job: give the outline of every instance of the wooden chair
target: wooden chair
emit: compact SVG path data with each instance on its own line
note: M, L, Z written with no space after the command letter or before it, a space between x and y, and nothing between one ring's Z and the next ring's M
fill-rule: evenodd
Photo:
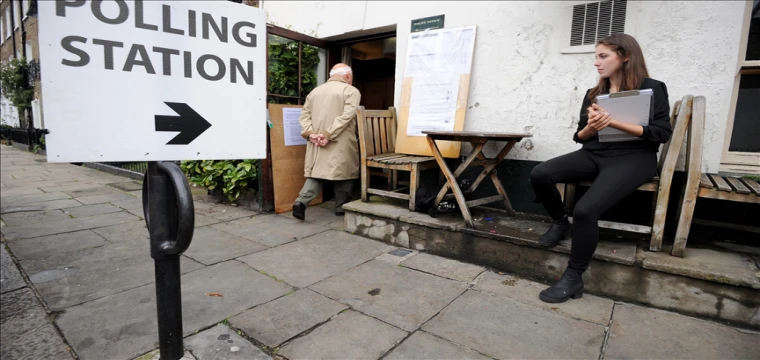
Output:
M687 179L682 198L678 223L671 255L683 257L691 225L695 223L711 226L730 228L751 232L760 233L760 227L746 226L696 219L692 219L698 197L748 203L760 204L760 183L755 180L701 173L703 136L706 108L706 102L704 97L696 97L694 101L693 118L689 131L687 159L686 163Z
M408 200L410 212L416 209L416 194L419 186L420 172L428 169L437 168L437 163L434 157L415 156L395 153L395 144L397 125L395 108L391 107L387 110L367 110L362 106L358 106L357 113L361 160L361 191L362 201L369 201L369 194ZM370 175L376 175L388 178L388 183L390 190L385 190L370 188ZM409 193L400 193L405 188L398 188L398 171L410 171ZM387 169L385 172L371 171L372 168L379 169Z
M692 110L695 99L692 95L686 95L672 107L671 124L673 128L673 133L670 140L662 149L658 163L658 172L659 176L655 176L651 181L639 187L638 191L654 192L653 209L654 215L650 226L603 221L599 221L599 227L651 235L650 244L650 251L661 251L663 237L673 175L681 149L692 119ZM590 186L594 181L585 181L578 184L557 184L567 209L572 214L577 186ZM698 131L691 131L692 135L702 135L703 125L697 127ZM696 102L704 104L704 97L698 96ZM701 145L701 142L691 141L692 147Z

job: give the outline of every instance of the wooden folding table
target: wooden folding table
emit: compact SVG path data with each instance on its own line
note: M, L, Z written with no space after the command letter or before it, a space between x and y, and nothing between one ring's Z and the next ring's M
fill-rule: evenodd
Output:
M507 195L496 173L495 168L502 161L517 142L533 135L524 133L499 133L452 131L423 131L427 136L427 141L436 160L447 181L440 191L434 203L435 208L445 199L455 198L459 206L465 221L470 228L474 227L469 208L503 200L508 215L514 216L515 214ZM442 141L449 141L468 142L473 146L472 150L454 172L449 169L436 143ZM498 195L477 199L465 200L465 194L471 195L488 175L497 190ZM457 183L457 179L469 166L483 166L483 170L469 188L463 192ZM482 153L482 149L489 141L503 143L503 147L495 158L488 158ZM450 188L453 194L446 194Z

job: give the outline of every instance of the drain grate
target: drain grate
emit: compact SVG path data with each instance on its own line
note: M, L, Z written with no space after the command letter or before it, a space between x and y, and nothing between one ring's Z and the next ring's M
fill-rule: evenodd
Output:
M401 257L403 257L411 253L412 252L411 250L401 249L396 249L388 253L390 254Z

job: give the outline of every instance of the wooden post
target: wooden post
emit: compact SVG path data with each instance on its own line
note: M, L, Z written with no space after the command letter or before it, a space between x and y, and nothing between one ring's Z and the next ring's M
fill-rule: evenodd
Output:
M669 144L668 151L660 176L659 186L657 194L657 200L652 229L650 245L650 251L661 252L667 210L673 175L678 158L691 118L693 102L693 96L689 95L685 95L682 100L677 119L676 126Z
M693 102L693 112L691 121L689 141L689 147L687 154L687 180L684 192L684 199L681 205L681 210L673 248L671 252L673 256L683 257L692 221L701 181L702 147L704 135L704 127L706 107L706 100L704 96L696 96Z

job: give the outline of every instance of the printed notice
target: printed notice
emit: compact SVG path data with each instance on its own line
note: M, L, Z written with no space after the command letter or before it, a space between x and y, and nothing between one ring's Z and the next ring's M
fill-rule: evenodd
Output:
M407 136L425 136L422 131L454 131L456 108L459 86L459 74L422 75L415 77L412 83Z
M283 108L283 116L284 138L285 146L298 146L307 145L308 141L301 136L301 126L299 122L299 118L301 113L301 108Z
M413 77L411 91L407 129L407 136L425 136L422 131L454 131L460 80L462 74L467 74L471 72L476 29L475 25L454 28L431 30L410 34L405 72L405 77Z

